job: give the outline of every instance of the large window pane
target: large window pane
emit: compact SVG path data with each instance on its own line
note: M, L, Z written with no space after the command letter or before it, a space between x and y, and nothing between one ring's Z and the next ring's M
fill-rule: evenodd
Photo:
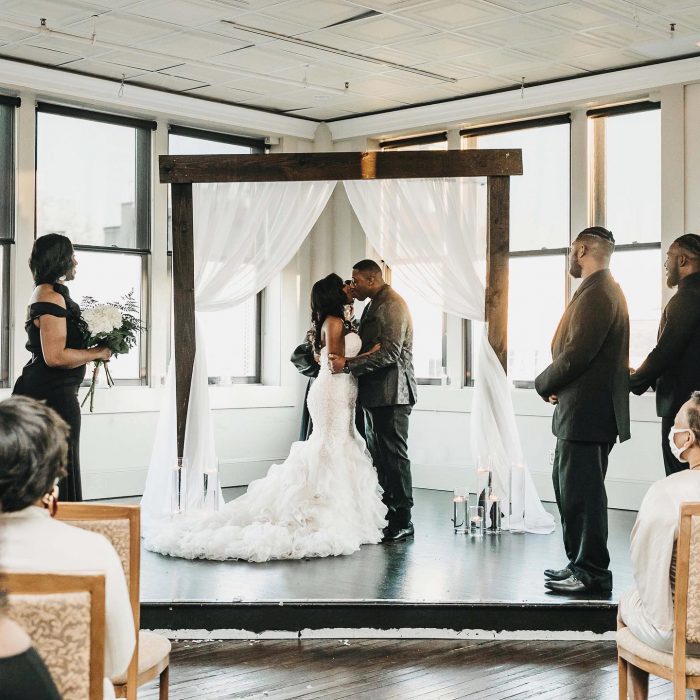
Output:
M108 302L119 301L123 295L133 290L137 303L141 306L142 294L143 266L146 260L140 255L76 250L78 265L76 277L69 285L71 297L82 306L82 297L89 296L94 298L99 302ZM121 355L110 361L110 369L114 379L137 380L145 378L145 374L142 369L141 354L141 343L143 339L139 338L136 346L127 355ZM143 307L140 315L144 317Z
M565 256L561 255L511 258L509 270L508 375L516 383L530 383L551 361L551 341L565 306Z
M437 383L442 379L444 372L444 343L443 339L444 327L444 315L440 309L428 303L417 293L411 291L402 276L401 268L392 268L391 274L392 286L405 300L412 316L414 336L413 349L413 360L415 375L418 380L432 380Z
M200 314L206 341L207 370L210 384L225 385L245 381L252 382L260 380L257 375L259 334L258 325L258 310L257 297L233 308L218 312Z
M611 272L622 288L627 300L630 319L630 366L637 368L643 361L651 349L655 346L661 309L662 262L660 249L642 249L627 251L618 251L613 254L611 261Z
M568 246L570 223L569 189L570 169L570 124L559 124L479 136L477 140L477 147L490 149L521 148L523 153L523 175L510 178L510 250L515 251L538 250L544 248L562 248Z
M652 242L660 241L661 209L661 152L660 109L603 118L605 122L605 226L613 232L617 244Z
M65 234L76 244L96 246L148 249L148 225L138 214L140 201L136 195L148 197L148 188L137 187L137 165L148 159L148 152L137 158L137 142L142 141L136 128L38 111L37 116L37 236L52 232Z

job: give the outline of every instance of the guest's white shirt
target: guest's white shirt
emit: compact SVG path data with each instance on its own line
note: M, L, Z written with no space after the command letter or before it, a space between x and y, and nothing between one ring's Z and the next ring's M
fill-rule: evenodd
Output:
M109 678L125 672L133 653L135 638L132 612L124 573L118 555L108 540L101 535L52 519L47 509L31 506L21 511L10 513L0 513L0 569L19 572L54 572L59 573L104 572L105 576L105 695L105 700L114 698L114 690Z
M673 630L674 620L673 604L670 577L670 568L678 533L680 507L683 502L700 502L700 470L685 470L654 483L643 499L631 536L631 557L634 577L646 617L659 631L666 632Z

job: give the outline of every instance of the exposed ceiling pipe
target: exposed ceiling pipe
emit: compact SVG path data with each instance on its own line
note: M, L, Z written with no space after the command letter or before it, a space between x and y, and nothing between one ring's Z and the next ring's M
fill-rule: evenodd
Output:
M214 68L234 73L238 76L246 77L289 85L293 87L337 95L347 95L346 89L311 84L305 81L299 81L272 74L264 74L250 71L219 62L190 59L162 52L145 49L99 39L96 35L89 37L50 28L42 18L40 26L22 23L4 19L0 19L0 26L21 31L35 32L39 35L53 36L62 38L76 43L102 47L117 51L127 51L136 52L156 58L166 59L177 65L185 63L192 66L207 69ZM89 57L89 60L105 63L104 59Z

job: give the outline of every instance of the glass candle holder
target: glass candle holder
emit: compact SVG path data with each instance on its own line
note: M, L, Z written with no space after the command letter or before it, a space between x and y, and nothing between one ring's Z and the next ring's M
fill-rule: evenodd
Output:
M525 532L525 487L526 483L525 476L526 471L524 463L515 463L511 465L510 476L510 514L509 523L511 532L520 533Z
M469 493L467 488L462 489L455 489L453 497L453 516L452 520L455 533L459 533L463 534L469 532L468 516L469 502Z
M488 508L486 532L489 534L500 534L502 531L502 514L501 510L502 504L500 499L496 496L492 494L489 499Z
M186 458L178 458L177 462L171 470L170 496L171 504L171 514L176 515L186 511L187 503L187 462Z
M477 461L477 482L476 487L477 503L486 509L492 492L492 478L491 461L479 457Z
M479 537L484 536L485 526L484 510L483 506L478 505L469 507L469 531L472 536Z
M219 511L219 500L220 480L219 465L219 460L216 458L210 468L204 471L203 476L203 483L201 505L202 510L215 511Z

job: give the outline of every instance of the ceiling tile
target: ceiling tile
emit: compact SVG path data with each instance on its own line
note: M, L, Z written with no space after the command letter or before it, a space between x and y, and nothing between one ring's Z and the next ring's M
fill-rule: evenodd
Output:
M453 63L464 66L478 73L486 71L495 70L500 67L513 66L519 66L534 60L520 52L504 50L491 50L454 60Z
M247 100L243 101L243 104L270 109L281 111L299 110L307 107L312 103L307 95L294 95L286 94L282 95L272 94L270 95L259 95Z
M388 16L382 16L374 17L329 29L325 32L358 39L365 42L384 45L398 42L407 39L427 35L437 31L426 27L422 27L415 24Z
M297 0L293 2L288 2L268 7L262 14L269 16L276 20L281 19L310 28L320 28L355 17L366 12L365 8L356 6L351 3L328 0Z
M229 87L264 95L273 94L283 94L299 90L299 85L274 80L274 74L269 78L262 76L258 78L243 77L230 83Z
M570 61L571 65L587 70L601 70L639 63L648 59L634 52L611 49L607 50L571 59Z
M166 74L197 81L204 83L217 85L230 82L239 79L238 74L233 70L218 69L200 66L193 66L186 63L181 64L169 67L160 71Z
M223 6L212 4L192 2L185 0L145 0L129 7L128 12L135 15L158 20L187 27L195 27L210 22L216 22L222 19L226 13Z
M71 71L97 76L104 78L119 80L123 77L128 80L144 74L143 70L107 64L102 61L98 61L87 59L82 59L61 65L61 67Z
M592 29L610 24L611 20L609 15L599 12L587 6L583 6L572 3L567 4L532 13L530 17L557 25L563 29L574 32Z
M402 12L402 16L409 17L426 23L434 27L450 30L471 26L511 16L512 12L491 3L474 0L467 2L454 2L443 0L435 0L424 5Z
M160 73L149 72L143 74L137 78L134 82L146 86L153 86L177 92L203 86L199 82L171 76Z
M256 72L274 72L290 68L304 63L302 57L271 48L249 47L216 56L216 63L229 65Z
M539 20L532 20L522 17L514 19L510 19L480 26L469 31L471 35L487 43L506 46L510 46L552 38L563 34L563 30L548 25Z
M324 106L291 111L290 116L308 117L309 118L323 120L335 119L347 116L353 116L352 112L342 110L332 107L325 107Z
M197 96L215 100L220 100L224 102L240 103L248 101L261 94L249 91L241 90L224 86L205 86L198 88L193 88L187 91L187 94L191 96Z
M589 38L578 36L571 36L534 43L525 48L521 46L521 50L530 54L549 57L555 60L569 62L573 58L583 56L602 51L609 48L606 44L600 41Z
M666 38L668 33L664 31L651 32L641 28L617 24L583 32L582 36L590 37L597 40L604 42L609 45L622 48L634 44L647 42L660 39Z
M533 62L526 66L520 66L516 68L508 67L492 71L497 75L513 83L519 83L524 77L526 83L561 79L582 73L582 69L569 65L553 63L543 63Z
M513 86L512 82L503 78L494 76L475 76L475 77L463 79L455 83L443 86L454 96L468 96L477 93L486 92L498 89Z
M568 4L568 0L489 0L496 5L512 10L523 13L535 12L535 11Z
M57 66L67 62L76 60L76 56L65 52L53 50L41 47L35 47L28 44L26 45L20 45L0 47L0 53L9 58L35 62L51 66Z
M202 59L242 48L246 45L234 39L217 38L200 32L176 32L162 38L146 42L143 48L152 51L176 55L185 58Z
M61 1L55 0L4 0L0 3L3 16L13 20L39 25L39 18L46 18L48 25L54 28L89 18L96 14L104 13L104 7L87 2L80 2L73 0L65 0Z
M112 52L101 57L101 59L111 64L155 71L171 67L179 63L174 59L165 57L155 57L151 55L141 53L135 50L117 51Z
M0 26L0 44L12 43L32 38L39 39L40 35L31 31L24 31L7 28Z
M410 51L424 58L439 61L448 61L457 56L463 56L475 53L489 48L488 42L481 42L463 37L441 33L394 44L394 47L405 52Z
M320 85L337 88L343 88L346 82L352 83L356 80L363 79L373 75L369 72L327 63L323 64L311 64L307 66L299 66L282 71L274 74L295 80L302 81L306 80L310 85Z
M90 37L95 30L97 42L104 41L118 43L133 46L141 43L170 33L172 30L157 22L141 18L131 18L102 15L94 21L91 19L71 26L70 32Z
M93 45L81 42L77 42L70 39L59 36L51 35L41 35L24 43L30 43L34 46L39 46L47 49L64 52L80 58L96 57L107 54L111 51L98 44Z

